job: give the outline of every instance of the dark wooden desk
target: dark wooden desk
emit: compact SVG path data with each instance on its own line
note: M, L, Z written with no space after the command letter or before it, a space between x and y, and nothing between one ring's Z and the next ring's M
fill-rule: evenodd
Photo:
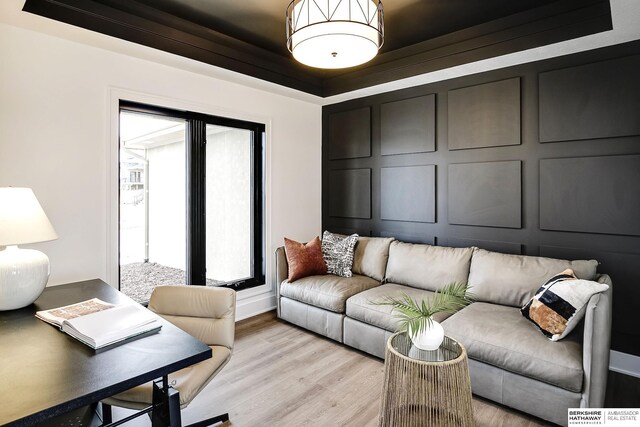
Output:
M19 310L0 312L0 425L31 425L80 407L85 406L140 384L148 382L211 357L211 349L185 332L165 321L159 333L125 343L110 349L97 352L50 325L36 318L34 312L70 304L96 297L113 304L131 300L99 279L46 288L34 304Z

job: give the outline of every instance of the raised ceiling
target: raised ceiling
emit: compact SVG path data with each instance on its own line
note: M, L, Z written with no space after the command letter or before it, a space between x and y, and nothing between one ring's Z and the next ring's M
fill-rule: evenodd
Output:
M490 0L479 1L459 0L389 0L383 2L385 14L385 28L388 35L380 52L387 52L459 30L551 3L557 0L522 0L518 1ZM143 4L158 9L238 39L288 57L290 55L285 44L285 10L290 0L243 0L137 0Z
M385 12L385 42L379 55L367 64L343 70L318 70L297 63L285 47L285 10L290 0L26 0L23 10L235 71L320 96L328 96L423 73L612 29L609 0L383 0Z

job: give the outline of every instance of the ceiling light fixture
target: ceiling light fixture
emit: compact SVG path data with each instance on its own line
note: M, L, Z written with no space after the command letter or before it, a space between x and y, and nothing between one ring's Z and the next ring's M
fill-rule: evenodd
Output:
M287 46L296 60L308 66L329 69L337 69L350 67L362 64L374 58L384 41L383 6L381 0L293 0L286 9Z

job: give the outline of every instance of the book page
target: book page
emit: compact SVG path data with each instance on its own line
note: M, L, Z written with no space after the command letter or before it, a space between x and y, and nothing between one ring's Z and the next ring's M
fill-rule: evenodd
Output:
M98 312L80 317L64 320L62 330L70 335L89 343L94 347L100 347L108 343L115 342L146 331L159 328L161 324L157 315L150 311L142 307L135 304L126 304L107 310Z
M70 305L43 311L38 311L36 314L37 317L44 321L60 327L63 321L83 316L113 308L114 304L107 303L97 298L93 298L93 299Z

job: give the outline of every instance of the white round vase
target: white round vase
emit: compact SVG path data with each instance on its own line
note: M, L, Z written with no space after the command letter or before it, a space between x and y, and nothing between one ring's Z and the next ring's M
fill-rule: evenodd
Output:
M413 334L411 330L408 331L414 346L422 350L432 351L438 349L442 343L444 338L444 331L442 326L436 321L432 320L428 326L423 331Z

